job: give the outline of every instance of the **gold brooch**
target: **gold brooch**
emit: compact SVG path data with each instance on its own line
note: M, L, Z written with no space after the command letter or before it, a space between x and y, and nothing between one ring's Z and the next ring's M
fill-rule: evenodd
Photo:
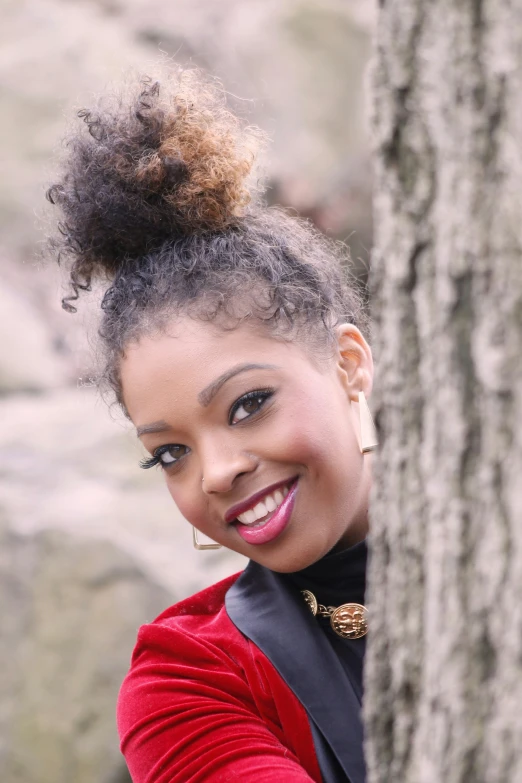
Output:
M367 610L365 606L357 603L348 603L335 607L330 606L326 607L318 603L314 594L308 590L302 590L301 592L314 617L318 615L330 618L330 624L335 633L341 637L347 639L357 639L366 635L368 629Z

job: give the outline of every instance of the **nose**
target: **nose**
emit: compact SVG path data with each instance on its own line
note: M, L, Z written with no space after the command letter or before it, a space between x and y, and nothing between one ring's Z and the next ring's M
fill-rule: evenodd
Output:
M202 484L203 492L208 495L219 493L225 493L231 490L239 477L256 469L258 462L254 455L243 450L226 449L224 444L215 443L212 448L206 447L204 458L201 462Z

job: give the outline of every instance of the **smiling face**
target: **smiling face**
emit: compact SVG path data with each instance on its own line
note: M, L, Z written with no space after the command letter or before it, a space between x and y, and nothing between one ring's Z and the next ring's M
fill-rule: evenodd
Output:
M164 472L168 488L182 515L199 530L221 544L275 571L292 572L310 565L335 547L347 547L363 539L367 532L371 456L360 452L358 390L370 394L373 371L371 351L356 326L337 327L338 349L319 363L310 349L299 341L285 342L270 335L268 331L245 323L228 332L215 324L185 318L177 319L167 331L144 337L127 347L120 369L124 403L146 449Z

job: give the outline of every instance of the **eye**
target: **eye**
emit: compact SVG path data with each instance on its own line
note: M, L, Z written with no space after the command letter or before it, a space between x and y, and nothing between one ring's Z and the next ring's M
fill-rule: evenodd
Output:
M175 444L162 447L155 454L158 458L160 463L164 466L169 466L176 462L188 452L188 450L186 446Z
M188 447L178 444L167 444L156 449L152 457L142 460L140 464L142 468L147 469L159 464L164 468L170 467L176 463L189 452Z
M236 424L246 419L260 411L266 401L273 395L273 391L269 390L256 390L242 396L235 402L231 409L229 419L229 424Z

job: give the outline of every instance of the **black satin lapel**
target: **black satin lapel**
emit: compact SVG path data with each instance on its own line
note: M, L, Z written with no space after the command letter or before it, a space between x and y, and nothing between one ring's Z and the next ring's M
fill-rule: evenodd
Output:
M309 716L309 722L310 726L317 758L321 772L322 779L323 783L346 783L347 778L345 773L330 746L312 719Z
M227 592L225 603L228 615L237 628L265 654L303 705L317 728L329 745L350 783L365 783L365 767L363 753L363 733L359 702L332 648L304 602L299 601L279 575L250 560L246 569ZM325 783L335 783L330 776L324 777ZM330 774L321 768L322 776Z

